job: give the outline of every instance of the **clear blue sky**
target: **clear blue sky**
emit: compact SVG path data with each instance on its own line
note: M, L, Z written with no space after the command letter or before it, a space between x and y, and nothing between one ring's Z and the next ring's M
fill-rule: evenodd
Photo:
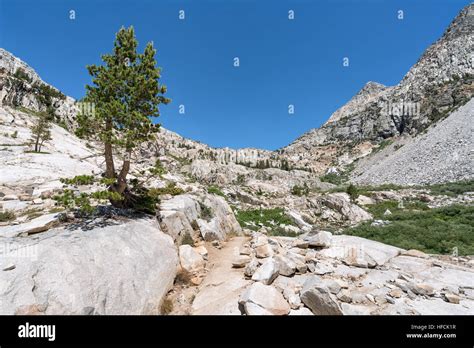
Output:
M254 147L275 149L286 145L309 129L320 126L334 111L345 103L369 80L389 85L397 84L430 44L440 37L453 18L470 0L325 0L321 1L233 0L138 0L118 1L84 0L0 0L0 45L31 65L43 79L72 97L79 98L84 95L86 83L91 83L85 65L100 63L100 55L111 50L115 32L122 26L134 25L141 50L147 41L153 40L158 51L158 65L162 67L162 82L168 86L167 96L173 99L171 104L162 107L159 121L163 126L184 136L218 147ZM350 57L350 67L342 67L342 57ZM69 10L76 10L76 20L69 20ZM399 9L404 10L404 20L399 20L396 14ZM289 9L295 10L295 20L288 20ZM240 57L240 68L233 67L234 57ZM294 104L295 114L288 115L288 104ZM185 10L185 21L178 18L180 9ZM185 106L185 115L178 113L180 103Z

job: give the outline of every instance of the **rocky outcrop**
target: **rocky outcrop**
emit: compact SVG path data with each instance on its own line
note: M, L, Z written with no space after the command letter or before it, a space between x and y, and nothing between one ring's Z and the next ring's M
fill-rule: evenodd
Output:
M223 198L215 195L205 195L199 196L188 194L175 196L162 202L160 206L160 214L161 226L164 232L172 236L178 243L186 235L196 238L201 237L206 241L219 240L224 240L230 234L240 234L242 230L233 213L230 207Z
M330 208L337 213L340 214L340 217L336 216L334 218L341 220L346 220L353 224L372 219L371 214L367 212L355 204L351 202L350 196L346 193L339 192L337 193L328 194L321 197L322 204Z
M61 122L72 128L75 123L75 117L79 109L73 98L56 93L51 98L45 95L41 98L40 94L49 93L46 89L58 92L57 89L44 82L34 70L24 62L4 49L0 48L0 106L6 106L23 107L35 112L42 111L46 111L48 107L52 107L57 118L56 120ZM50 105L46 105L44 101L47 98Z
M403 185L419 185L474 179L474 155L472 151L474 147L474 124L473 120L474 114L474 99L465 105L456 110L448 117L431 128L424 134L417 137L394 151L384 151L376 157L362 160L352 174L352 181L358 184L365 184L376 185L388 183Z
M178 264L177 252L171 238L160 231L159 225L155 221L142 219L118 223L105 221L89 230L54 229L32 237L20 238L1 238L3 243L9 247L0 250L2 266L0 273L0 314L159 314L162 300L172 285ZM14 267L5 267L6 264Z

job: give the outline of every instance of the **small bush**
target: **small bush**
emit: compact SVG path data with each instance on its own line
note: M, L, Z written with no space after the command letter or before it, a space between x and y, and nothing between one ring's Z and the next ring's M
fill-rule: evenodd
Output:
M68 185L91 185L95 182L94 176L90 175L79 175L70 179L66 178L62 178L61 177L60 182Z
M441 184L437 184L428 186L428 188L433 195L441 195L454 196L462 194L468 192L474 192L474 180L467 180L465 181L453 182Z
M149 170L150 174L155 175L161 178L163 175L167 173L166 169L163 166L160 160L158 158L155 162L155 165L151 168Z
M292 231L286 230L283 228L279 226L272 228L269 230L268 235L273 236L279 236L296 237L300 234L299 233Z
M173 196L181 194L185 193L184 192L184 190L178 187L175 186L177 185L173 182L169 182L166 187L162 188L151 188L149 191L149 195L152 197L159 197L160 195L169 194Z
M166 315L170 314L173 310L174 306L172 300L168 298L165 298L162 303L161 305L161 309L160 311L162 315Z
M11 211L7 210L8 211L0 212L0 222L5 222L14 220L16 217L15 213Z
M466 206L454 205L446 207L426 210L416 211L407 210L403 211L397 211L391 215L385 216L383 220L389 220L390 224L383 226L372 226L370 222L364 223L354 228L347 228L344 233L374 240L406 249L417 249L428 253L441 254L451 254L456 251L459 255L474 255L474 206Z
M348 185L346 189L346 193L350 196L351 200L354 201L356 200L359 194L357 187L355 186L352 183Z
M184 234L182 239L181 241L181 245L189 245L194 247L194 241L189 233L185 233L187 234Z
M295 226L295 224L291 218L287 216L282 208L275 208L271 209L265 209L243 210L237 211L236 218L240 225L243 227L252 229L256 230L260 227L249 226L248 223L252 223L257 226L261 226L260 225L272 228L281 224L287 225L291 225Z
M187 285L191 284L192 274L184 270L180 270L177 274L174 283L176 285Z
M209 192L207 193L213 194L220 195L218 196L226 197L225 195L218 187L214 186L209 186L211 187L208 187L207 191Z
M211 208L210 208L203 203L201 202L199 202L201 212L201 216L204 220L209 221L213 218L213 216Z
M309 191L309 188L305 182L303 186L295 185L292 187L291 192L293 195L298 196L308 195Z
M197 221L195 220L194 219L191 223L191 226L194 231L198 231L200 229Z
M12 138L16 139L18 135L18 131L14 131L11 136Z

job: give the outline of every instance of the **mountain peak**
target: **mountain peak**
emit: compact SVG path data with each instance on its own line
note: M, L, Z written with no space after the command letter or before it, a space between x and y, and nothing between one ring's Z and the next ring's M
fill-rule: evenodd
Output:
M378 96L389 87L379 83L371 81L368 81L359 91L349 102L334 112L331 116L326 123L331 123L343 118L357 110L362 106L365 106L367 102Z
M461 11L452 22L445 32L443 36L444 39L452 39L460 36L472 34L474 31L474 2L464 7Z

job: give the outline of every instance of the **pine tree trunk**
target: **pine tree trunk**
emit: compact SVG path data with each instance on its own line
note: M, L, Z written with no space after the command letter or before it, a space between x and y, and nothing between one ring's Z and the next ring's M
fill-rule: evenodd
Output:
M117 179L117 187L118 191L117 192L121 194L126 190L127 186L126 178L129 172L130 168L130 161L131 153L129 150L125 155L125 157L123 163L122 168Z
M106 178L114 178L115 176L114 160L113 159L112 144L110 143L105 143L105 155L106 171L106 175L105 173Z
M38 151L40 137L39 134L38 134L36 138L35 147L35 152L39 152L39 149Z
M115 176L115 172L113 156L112 145L110 141L106 141L105 144L105 149L104 154L105 152L106 173L106 178L114 178ZM109 117L106 122L106 131L111 132L112 130L112 121Z

